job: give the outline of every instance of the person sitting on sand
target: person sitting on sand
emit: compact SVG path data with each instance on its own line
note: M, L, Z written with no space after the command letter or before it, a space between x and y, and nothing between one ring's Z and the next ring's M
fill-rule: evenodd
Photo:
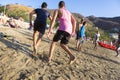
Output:
M8 21L4 24L12 28L18 28L18 26L14 19L13 18L12 16L9 20L6 20Z
M49 54L49 59L48 57L49 63L51 61L53 54L53 50L54 52L56 41L57 43L60 39L61 40L60 45L69 55L70 59L69 64L72 64L74 62L75 58L73 54L70 50L66 45L67 43L68 45L69 40L71 36L71 35L75 34L75 31L76 23L75 19L69 11L65 8L65 4L64 1L60 1L59 4L59 9L55 10L52 21L49 28L48 37L50 36L52 27L53 27L57 18L59 19L60 23L59 24L59 28L53 38L53 40L50 47Z

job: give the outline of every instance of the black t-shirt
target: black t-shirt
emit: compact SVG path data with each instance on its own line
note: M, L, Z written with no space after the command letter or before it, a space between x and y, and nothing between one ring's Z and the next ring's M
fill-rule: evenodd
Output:
M47 10L41 9L36 9L34 10L37 15L35 22L36 23L42 23L46 25L47 18L51 15L50 14Z

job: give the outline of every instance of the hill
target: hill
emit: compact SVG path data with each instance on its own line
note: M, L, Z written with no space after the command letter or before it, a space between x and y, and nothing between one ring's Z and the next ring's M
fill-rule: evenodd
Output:
M101 17L89 16L88 19L93 22L94 25L97 26L102 29L105 30L118 32L118 31L120 28L120 17L115 17L111 18Z

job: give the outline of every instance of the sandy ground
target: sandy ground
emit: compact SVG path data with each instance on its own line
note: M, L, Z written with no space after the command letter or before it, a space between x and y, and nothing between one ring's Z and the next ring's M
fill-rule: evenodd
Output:
M47 62L47 58L50 45L50 41L44 36L38 50L39 55L36 57L32 55L32 38L33 32L28 30L24 28L15 29L6 27L0 26L0 34L3 35L7 35L7 37L0 36L0 80L120 80L120 57L113 57L116 55L114 51L110 50L100 47L96 50L93 49L93 44L90 42L85 42L85 43L81 52L76 51L75 48L75 43L74 39L71 39L70 43L68 45L69 47L72 51L76 58L76 61L71 65L68 64L69 58L68 54L62 49L60 48L59 43L57 43L56 48L54 52L52 62L50 63Z

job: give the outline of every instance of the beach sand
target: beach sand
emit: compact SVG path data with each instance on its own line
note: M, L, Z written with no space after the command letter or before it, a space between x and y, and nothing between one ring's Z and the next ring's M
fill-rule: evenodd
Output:
M38 49L38 56L33 56L32 53L32 48L33 42L32 44L33 37L32 39L33 31L27 30L27 28L20 28L16 29L3 26L0 26L0 31L1 35L7 35L7 37L3 36L0 37L0 80L120 80L120 57L115 57L116 53L114 51L110 50L100 47L96 50L93 49L93 44L90 42L86 42L84 43L82 51L78 52L79 51L75 50L75 41L73 38L71 39L69 44L68 45L69 47L72 51L76 58L76 60L72 65L68 64L69 60L69 56L68 55L59 45L59 43L57 43L56 48L54 52L53 57L51 63L48 63L47 60L50 44L51 41L46 38L46 36L44 36L40 45Z

